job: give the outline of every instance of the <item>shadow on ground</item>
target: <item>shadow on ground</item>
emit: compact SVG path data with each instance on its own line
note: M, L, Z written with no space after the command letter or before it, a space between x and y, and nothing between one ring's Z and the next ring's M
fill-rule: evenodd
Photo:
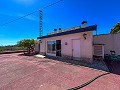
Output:
M54 60L61 61L72 65L76 65L80 66L78 65L83 66L95 69L106 71L108 72L109 71L104 61L96 60L94 60L92 64L81 61L77 60L65 59L57 57L55 57L47 56L46 58Z
M17 55L19 56L34 56L34 54L22 53L20 54Z
M106 64L110 72L114 74L120 75L120 62L115 61L117 62L113 61L105 61Z

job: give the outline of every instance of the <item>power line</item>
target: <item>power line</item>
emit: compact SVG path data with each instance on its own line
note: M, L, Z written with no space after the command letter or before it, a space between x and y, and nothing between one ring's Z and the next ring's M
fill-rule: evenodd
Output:
M43 9L45 9L54 5L64 0L60 0L56 2L46 6L42 9L40 9L40 25L39 32L39 36L42 37L43 31Z
M60 0L56 2L46 6L38 10L36 10L23 16L18 18L5 23L0 25L0 26L4 26L8 24L12 23L21 19L33 14L40 11L40 10L45 9L54 5L64 0Z
M39 11L40 10L36 10L36 11L30 13L18 18L5 23L0 25L1 26L3 26L11 23L19 20L23 18L33 14Z
M43 9L45 9L54 5L64 0L60 0L56 2L51 4L44 7Z

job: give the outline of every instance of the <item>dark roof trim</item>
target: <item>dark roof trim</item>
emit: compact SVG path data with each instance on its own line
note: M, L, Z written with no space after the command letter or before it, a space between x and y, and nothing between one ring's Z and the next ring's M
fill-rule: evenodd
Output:
M77 30L72 30L64 32L54 34L41 37L36 38L39 39L40 39L53 37L65 35L77 33L91 31L93 31L97 29L97 25L92 25L94 26L89 26L85 28L75 29Z
M106 45L104 44L92 44L95 45Z

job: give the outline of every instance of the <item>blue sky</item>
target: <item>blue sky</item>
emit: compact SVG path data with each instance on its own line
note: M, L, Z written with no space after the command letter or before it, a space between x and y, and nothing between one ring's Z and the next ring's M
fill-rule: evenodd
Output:
M58 28L60 27L64 29L67 28L80 25L83 20L86 20L88 23L88 25L92 25L97 24L98 26L98 34L102 34L109 33L111 28L118 22L120 21L120 17L119 6L120 0L63 0L62 2L58 4L44 10L43 13L43 35L46 35L46 33L52 32L54 28ZM10 24L0 27L0 45L7 45L16 44L16 42L22 39L32 38L36 39L39 34L39 14L38 12L25 18ZM58 1L56 0L0 0L0 25L9 21L20 17L24 15L40 8L49 4Z

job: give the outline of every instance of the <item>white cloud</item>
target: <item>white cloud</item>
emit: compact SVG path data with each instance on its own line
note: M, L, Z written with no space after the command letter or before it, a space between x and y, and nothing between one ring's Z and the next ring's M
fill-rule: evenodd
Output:
M20 13L14 12L5 11L7 12L3 11L5 12L0 12L1 15L6 15L7 16L14 17L18 18L23 16L27 14ZM33 21L37 21L38 22L39 21L37 17L38 16L33 15L29 15L29 16L22 18L25 19Z
M9 39L0 39L0 46L4 45L2 46L9 45L13 45L17 44L17 41L19 40Z

